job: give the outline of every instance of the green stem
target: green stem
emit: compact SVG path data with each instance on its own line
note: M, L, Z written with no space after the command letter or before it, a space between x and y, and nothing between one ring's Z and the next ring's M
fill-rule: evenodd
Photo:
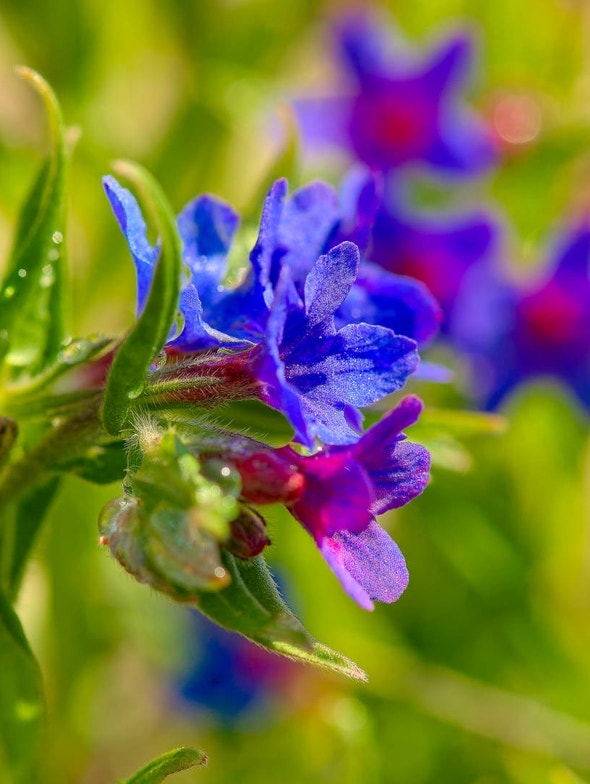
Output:
M0 512L33 486L48 478L56 472L56 468L59 464L83 454L88 447L103 439L105 434L99 415L102 399L102 390L86 401L86 405L71 416L58 423L39 443L15 462L6 466L0 474ZM0 528L5 521L0 517Z

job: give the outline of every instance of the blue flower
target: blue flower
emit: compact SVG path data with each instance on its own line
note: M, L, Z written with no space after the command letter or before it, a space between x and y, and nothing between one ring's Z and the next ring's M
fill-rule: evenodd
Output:
M262 713L277 696L288 680L298 673L292 662L268 652L241 636L221 628L196 611L192 610L187 613L189 622L186 646L190 660L172 683L174 692L186 705L205 711L213 716L223 725L230 727L246 717L251 721L253 715Z
M179 309L184 321L180 332L172 331L167 345L183 352L220 348L242 348L250 344L215 327L215 314L230 292L221 285L226 272L228 252L239 223L239 217L227 204L209 195L203 195L190 202L178 216L178 227L183 243L183 257L189 276L182 286ZM105 190L121 229L126 238L135 263L137 280L137 307L139 313L143 309L152 280L159 251L159 245L152 246L147 238L147 227L138 204L133 195L112 177L107 175L103 180Z
M467 176L480 174L495 162L496 154L492 135L481 120L464 103L461 95L472 65L474 44L468 32L458 32L448 37L421 58L402 51L399 41L387 34L388 25L378 15L359 10L345 18L337 27L337 36L348 84L341 94L329 98L300 100L296 105L305 138L312 144L330 144L349 149L357 159L381 171L389 171L409 163L421 163L444 175Z
M397 335L387 328L360 323L348 325L340 329L335 327L334 315L350 291L358 272L359 250L353 243L345 242L319 258L305 279L303 299L299 299L288 268L284 269L275 292L264 339L251 353L250 368L262 383L261 398L267 403L285 413L294 427L297 440L312 449L317 440L332 444L345 444L357 440L362 416L357 408L372 404L386 395L401 388L409 375L417 368L419 361L414 341Z
M491 264L481 265L474 269L466 281L452 324L453 343L469 357L471 364L475 393L482 406L489 409L497 408L515 387L528 380L544 377L557 379L570 388L585 407L590 410L590 223L584 219L563 233L554 252L554 262L542 276L519 285L507 279Z

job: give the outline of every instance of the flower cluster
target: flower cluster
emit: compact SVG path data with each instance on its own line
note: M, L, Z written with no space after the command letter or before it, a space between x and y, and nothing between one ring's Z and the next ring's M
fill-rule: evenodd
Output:
M418 345L434 336L440 317L438 306L423 284L371 265L361 253L377 213L379 180L369 173L355 173L341 194L319 181L288 195L284 179L273 184L265 201L258 236L240 284L225 286L228 256L239 221L231 207L209 195L196 198L180 213L177 223L186 271L179 300L180 322L168 335L164 360L150 372L156 389L165 389L152 397L162 415L180 402L206 407L226 401L254 398L281 412L292 426L298 446L275 447L202 422L191 426L169 419L205 478L215 477L219 465L240 480L222 547L240 558L255 558L269 542L264 521L255 507L281 502L309 533L344 588L363 608L372 609L374 600L394 602L407 585L407 570L398 547L374 517L408 502L423 490L428 480L429 456L425 448L405 442L402 430L417 421L422 403L410 395L368 431L362 432L362 409L401 389L419 364ZM138 314L144 309L160 250L147 240L146 225L135 197L112 177L106 177L105 190L133 256L137 272ZM131 572L145 575L146 561L120 556ZM124 517L125 525L133 527L149 506L145 502ZM132 502L146 485L144 465L127 500ZM122 542L105 523L105 537L116 550Z
M494 410L516 386L527 380L544 377L561 380L587 409L590 405L590 347L588 311L590 285L587 219L572 221L552 254L551 270L529 281L515 283L498 260L508 255L503 242L503 224L489 208L479 207L469 213L415 209L411 186L417 176L431 176L454 189L463 181L486 173L498 162L500 147L492 129L467 106L462 96L473 69L475 49L473 32L464 30L450 33L424 53L409 50L376 12L358 9L338 20L333 29L342 81L330 97L299 99L295 103L304 141L310 150L328 145L347 151L352 158L379 172L383 183L366 241L365 256L375 268L421 281L436 298L442 311L441 335L468 366L471 375L470 394L477 405Z

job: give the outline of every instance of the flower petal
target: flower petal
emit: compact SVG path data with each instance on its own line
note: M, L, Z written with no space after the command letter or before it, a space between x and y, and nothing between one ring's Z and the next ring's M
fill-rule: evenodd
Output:
M407 587L409 577L404 557L396 544L385 530L373 520L361 533L342 531L324 539L320 546L321 553L347 593L363 608L369 610L374 610L373 600L389 603L396 601Z

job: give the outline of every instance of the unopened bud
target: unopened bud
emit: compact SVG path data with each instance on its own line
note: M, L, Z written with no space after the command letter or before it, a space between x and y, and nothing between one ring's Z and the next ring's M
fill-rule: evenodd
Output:
M224 547L234 555L245 560L259 555L265 547L271 543L266 530L266 523L263 517L255 510L246 506L242 506L239 516L230 523L230 536Z

